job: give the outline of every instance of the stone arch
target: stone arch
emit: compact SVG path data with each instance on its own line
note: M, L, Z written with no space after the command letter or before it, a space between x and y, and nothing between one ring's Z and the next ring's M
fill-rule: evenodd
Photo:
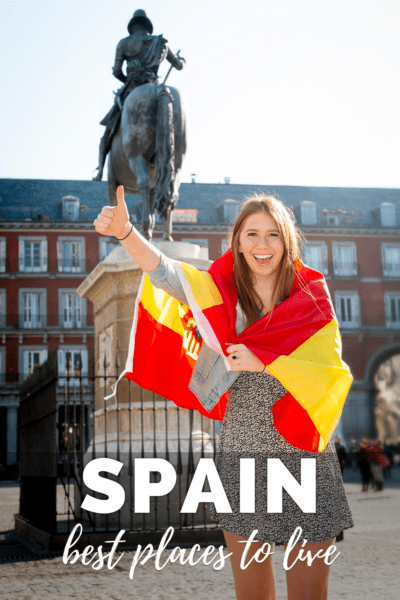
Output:
M375 374L381 363L388 359L392 356L396 354L400 354L400 342L398 342L393 344L379 348L379 349L369 360L366 367L364 380L367 385L371 385L373 389L374 383L373 379Z
M385 442L391 444L396 444L400 438L400 344L396 343L381 348L372 356L367 365L365 375L365 381L369 385L371 392L371 405L372 420L375 430L374 435L376 435Z

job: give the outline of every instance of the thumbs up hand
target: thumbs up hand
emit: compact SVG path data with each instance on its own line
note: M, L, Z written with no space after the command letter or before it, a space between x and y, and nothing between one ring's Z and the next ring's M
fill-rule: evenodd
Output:
M109 236L113 236L119 239L124 238L129 232L132 226L129 221L129 215L124 198L124 189L122 185L117 188L117 206L105 206L94 222L95 229L98 233Z

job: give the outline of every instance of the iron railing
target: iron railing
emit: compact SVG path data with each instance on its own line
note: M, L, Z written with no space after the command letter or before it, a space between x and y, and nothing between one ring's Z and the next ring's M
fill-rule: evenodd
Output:
M219 424L193 411L181 408L152 392L142 389L135 383L126 379L121 381L113 398L106 399L121 370L117 356L113 366L104 358L100 374L94 375L94 360L89 374L84 373L81 359L79 354L71 365L71 357L67 355L65 373L58 375L54 387L56 397L56 446L54 450L58 467L57 484L56 521L56 534L69 534L77 523L82 524L84 533L102 533L124 529L128 532L164 532L170 525L185 535L190 530L200 539L205 530L219 530L218 525L210 520L205 504L200 504L197 512L193 514L181 514L180 509L193 477L199 458L214 458L219 431ZM102 515L82 510L81 505L86 493L99 498L97 493L86 488L83 482L83 471L88 462L100 457L113 458L124 465L116 480L123 485L126 497L125 504L117 513ZM177 480L174 488L167 496L152 498L150 513L135 513L134 499L135 493L135 461L139 458L163 458L175 466ZM29 380L24 382L24 407L29 401ZM156 473L150 475L150 482L157 481ZM41 448L30 447L31 452L39 452ZM51 423L48 438L54 434ZM21 505L28 505L25 498Z
M72 329L84 329L94 327L93 315L89 314L81 314L77 311L66 311L60 314L39 314L34 312L16 315L17 314L7 314L0 322L0 327L7 327L22 330L53 328L69 330Z
M38 262L32 264L28 263L22 258L18 259L0 258L0 272L10 274L46 275L50 273L61 276L66 274L79 276L84 275L92 271L95 266L100 262L100 259L79 259L68 261L62 259L58 259L50 258L40 258Z

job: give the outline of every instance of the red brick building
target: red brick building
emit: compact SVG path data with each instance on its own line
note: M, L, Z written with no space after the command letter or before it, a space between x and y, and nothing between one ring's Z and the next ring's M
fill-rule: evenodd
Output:
M229 230L244 198L255 192L275 193L287 205L294 209L297 221L307 240L303 245L303 261L325 274L341 327L345 360L350 366L355 379L341 420L346 438L374 435L374 375L381 362L400 351L400 189L327 188L284 186L252 186L229 184L181 184L178 208L196 210L180 216L174 227L174 239L196 243L208 247L210 260L216 259L226 248ZM92 224L102 206L109 203L106 182L27 180L0 180L0 469L16 463L17 437L18 382L53 352L58 351L60 372L64 372L67 361L73 366L80 362L85 373L91 368L94 344L92 306L78 297L75 290L97 263L105 257L113 246L113 242L95 233ZM127 196L132 222L141 221L139 197ZM155 237L161 237L161 225L157 225Z

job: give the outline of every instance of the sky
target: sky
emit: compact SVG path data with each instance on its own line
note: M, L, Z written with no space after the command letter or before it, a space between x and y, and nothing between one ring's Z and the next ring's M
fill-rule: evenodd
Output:
M145 9L158 35L162 33L175 53L179 50L187 62L183 71L172 70L167 83L180 89L185 101L189 144L180 180L187 183L195 172L197 182L218 183L230 176L232 183L356 187L400 187L400 65L397 57L400 39L400 0L206 0L184 3L179 0L147 0L137 4L123 0L70 0L61 3L53 0L1 0L0 49L2 90L0 170L1 178L91 179L98 158L98 142L105 128L98 124L113 104L114 93L121 84L112 74L116 44L127 35L127 25L137 7ZM159 70L162 79L170 65L165 60Z

